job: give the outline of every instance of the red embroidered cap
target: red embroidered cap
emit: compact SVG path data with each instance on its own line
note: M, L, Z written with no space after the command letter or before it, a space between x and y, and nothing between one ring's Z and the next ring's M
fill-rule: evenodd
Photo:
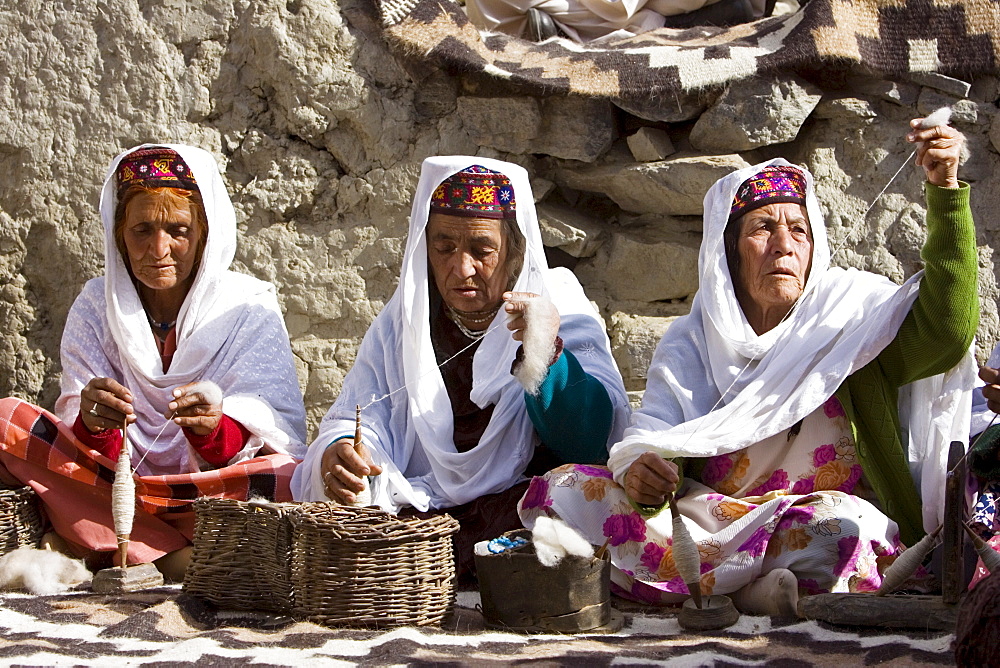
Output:
M459 216L492 218L499 219L516 217L516 206L513 188L507 176L478 165L472 165L446 178L435 190L431 198L430 211Z
M176 151L165 147L151 147L135 151L124 157L117 167L118 189L119 196L131 185L140 185L151 188L160 187L167 187L198 191L198 186L196 180L189 167Z
M731 221L754 209L774 203L788 202L806 205L806 179L801 169L790 166L768 166L755 175L743 182L736 191L728 221Z

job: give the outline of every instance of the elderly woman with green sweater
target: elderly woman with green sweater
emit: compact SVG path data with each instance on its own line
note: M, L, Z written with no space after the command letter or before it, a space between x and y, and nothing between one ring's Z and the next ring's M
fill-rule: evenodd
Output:
M968 186L956 178L963 135L946 125L928 127L918 118L906 138L917 145L917 162L926 172L927 236L923 251L925 270L900 286L871 273L830 267L830 251L810 172L779 159L733 173L716 183L705 198L705 231L700 256L700 288L689 315L674 322L659 345L650 368L645 396L622 440L612 447L607 469L567 465L533 481L520 505L521 518L529 527L540 514L559 516L598 545L609 543L618 592L651 603L680 603L689 593L674 563L670 513L660 511L672 493L699 552L701 593L731 594L743 612L793 615L800 593L870 591L879 587L886 564L940 522L947 445L967 428L974 365L968 351L978 323L977 257Z

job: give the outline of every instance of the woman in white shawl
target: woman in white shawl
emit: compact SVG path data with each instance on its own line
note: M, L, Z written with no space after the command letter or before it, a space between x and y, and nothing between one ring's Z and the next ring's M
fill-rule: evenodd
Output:
M53 414L14 398L0 400L0 473L8 483L28 484L38 493L54 530L46 542L88 559L93 567L106 565L117 546L111 514L110 487L126 421L139 502L127 554L130 563L154 562L175 580L183 575L193 529L193 501L201 495L245 499L252 495L290 501L289 481L305 437L304 411L288 339L272 285L228 270L237 246L235 213L213 157L203 150L183 145L142 145L116 156L107 173L99 207L104 227L105 275L89 281L71 308L63 335L61 393Z
M699 551L702 593L734 594L734 602L746 612L795 615L799 593L870 591L881 585L881 570L901 549L938 525L943 506L945 464L949 442L967 437L973 367L969 348L978 323L977 256L967 186L956 179L962 136L947 125L920 130L919 118L906 139L917 144L917 163L926 171L927 237L923 252L925 270L900 287L874 274L830 267L830 251L810 173L779 159L736 172L718 181L705 197L705 228L700 257L700 287L689 315L676 321L663 337L653 359L643 403L622 440L612 448L607 470L558 469L534 481L519 509L527 526L540 514L559 515L595 543L609 542L619 592L650 603L679 603L689 593L674 564L670 512L659 512L672 492Z
M337 500L351 504L364 487L363 476L382 472L371 478L371 502L390 512L450 512L463 526L454 543L461 572L472 562L472 543L520 527L515 504L525 488L528 463L548 455L543 471L554 461L606 461L608 444L619 438L627 420L627 398L601 322L571 271L547 267L527 173L519 166L486 158L450 156L425 159L414 199L398 289L368 331L338 399L326 416L293 482L297 500ZM363 453L352 450L356 404L362 407Z

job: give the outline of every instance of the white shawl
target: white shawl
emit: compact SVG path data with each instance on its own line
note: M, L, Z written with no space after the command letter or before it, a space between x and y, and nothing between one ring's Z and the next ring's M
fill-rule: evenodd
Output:
M883 277L866 272L830 267L830 250L811 175L806 169L807 207L814 243L811 271L803 293L791 315L777 327L757 337L736 299L725 255L723 235L734 194L741 183L768 165L787 165L786 160L778 159L734 172L715 183L704 198L705 228L699 259L700 286L689 315L675 321L658 346L651 365L642 406L634 415L623 440L612 448L609 465L620 484L630 464L648 449L668 458L682 456L706 457L737 451L792 426L832 396L849 375L873 360L893 339L917 295L922 271L900 287ZM910 469L923 500L925 529L936 528L943 508L944 476L950 441L967 439L973 366L970 356L953 371L911 384L900 390L901 424L909 424L902 441L909 446ZM909 412L910 400L921 409Z
M288 338L272 284L228 270L236 249L236 215L212 155L190 146L162 144L178 152L195 175L204 203L209 230L199 269L179 313L176 326L177 347L167 374L163 372L161 359L146 314L114 240L114 213L117 203L116 167L125 156L138 149L161 144L146 144L124 151L112 161L105 179L100 206L105 236L105 275L88 282L70 310L61 345L62 377L56 412L63 421L73 422L80 411L80 391L94 377L112 377L132 391L138 422L127 431L134 450L131 456L140 476L198 472L205 463L187 441L180 427L164 419L173 388L193 381L212 380L224 391L223 412L246 427L253 435L230 463L251 459L260 451L301 455L305 438L304 410Z
M547 295L558 308L561 320L559 334L586 371L607 388L616 415L609 444L618 440L627 421L628 406L621 376L611 356L609 342L600 320L572 272L547 267L527 172L517 165L480 157L452 156L425 159L413 203L398 289L364 337L355 364L345 379L341 394L320 425L320 432L293 478L292 488L297 500L325 500L320 462L324 449L337 438L354 434L355 404L363 405L363 437L386 472L372 479L373 502L392 513L407 504L420 509L452 507L508 488L520 481L538 440L525 407L523 388L509 371L519 344L503 324L505 312L501 309L483 338L474 356L471 398L480 408L495 404L492 419L476 448L458 453L453 442L453 413L431 342L426 238L425 233L432 192L446 177L474 164L508 175L515 192L518 226L526 241L524 264L513 290ZM390 398L367 405L392 392Z

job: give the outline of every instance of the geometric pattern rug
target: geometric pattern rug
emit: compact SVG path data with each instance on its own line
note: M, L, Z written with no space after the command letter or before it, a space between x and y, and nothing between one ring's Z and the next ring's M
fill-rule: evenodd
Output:
M407 627L384 631L331 628L270 615L215 610L183 593L179 584L135 593L111 596L94 594L86 587L53 597L0 592L0 665L150 666L199 665L209 666L398 665L504 665L529 662L546 665L778 666L953 665L952 635L943 633L895 632L837 627L812 621L779 623L766 617L743 616L735 625L720 631L694 633L681 629L672 611L651 611L616 598L614 604L625 616L625 626L617 633L568 635L550 634L524 635L485 629L477 608L479 592L460 591L455 614L440 628Z
M781 72L818 73L829 66L859 66L890 77L916 72L936 72L968 80L984 74L997 74L1000 61L1000 4L994 0L808 0L798 12L726 28L659 29L628 38L601 43L578 44L567 39L552 39L539 43L498 33L481 32L470 23L462 7L452 0L373 0L387 41L401 53L457 73L478 74L515 83L533 95L576 94L645 103L670 101L673 95L722 86L750 77Z

